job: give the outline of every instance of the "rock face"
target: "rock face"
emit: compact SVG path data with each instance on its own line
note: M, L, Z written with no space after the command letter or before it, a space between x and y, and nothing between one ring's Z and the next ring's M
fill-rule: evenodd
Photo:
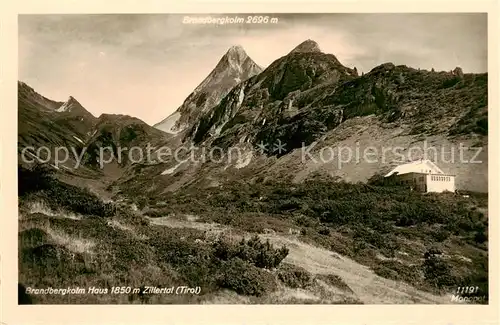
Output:
M241 46L237 45L230 48L224 56L220 60L214 69L196 88L187 98L182 105L172 114L162 121L153 126L165 132L172 133L177 133L182 131L196 123L200 115L205 113L218 104L223 97L235 86L253 76L259 74L262 70L247 54Z
M307 40L296 47L287 55L275 61L261 73L236 86L211 111L203 114L186 135L185 141L191 140L198 144L204 143L227 147L240 143L242 139L257 148L259 143L286 143L288 149L279 154L283 155L291 150L310 144L345 121L357 117L376 115L383 122L410 125L408 133L417 134L453 136L474 133L480 136L487 136L487 74L465 74L459 69L449 73L415 69L402 65L396 65L390 62L381 64L362 76L358 75L357 70L343 66L334 55L322 53L315 41Z
M287 55L275 61L259 75L253 77L233 88L220 104L208 113L203 115L187 134L187 138L199 143L207 139L219 138L215 142L229 144L244 136L247 142L254 142L268 136L270 131L280 129L286 113L292 109L297 112L302 109L328 89L332 89L338 84L353 79L358 74L355 70L343 66L334 55L322 53L317 43L311 40L307 40L296 47ZM296 133L296 137L302 137L303 131L293 128L285 133ZM301 118L301 114L290 117L293 121Z

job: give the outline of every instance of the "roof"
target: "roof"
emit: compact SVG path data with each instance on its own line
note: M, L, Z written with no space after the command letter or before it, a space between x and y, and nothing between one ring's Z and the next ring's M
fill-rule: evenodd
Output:
M444 174L442 170L430 160L419 160L400 165L396 167L384 176L386 177L397 174L402 175L400 174L414 173L437 174Z

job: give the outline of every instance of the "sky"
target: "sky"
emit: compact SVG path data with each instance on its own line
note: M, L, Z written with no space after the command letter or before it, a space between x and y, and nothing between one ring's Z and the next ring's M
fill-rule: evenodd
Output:
M234 45L241 45L252 59L264 68L277 59L285 55L304 40L311 39L317 42L323 52L334 54L345 66L357 68L359 72L367 72L377 65L387 62L425 69L451 70L458 66L465 72L487 72L487 15L478 13L371 14L257 14L277 18L277 23L257 24L183 24L184 17L208 17L200 14L192 15L173 14L19 15L19 78L44 96L57 101L64 101L71 95L96 117L103 113L132 115L152 125L160 121L175 111L198 84L207 76L227 50ZM250 14L229 14L211 17L246 17Z

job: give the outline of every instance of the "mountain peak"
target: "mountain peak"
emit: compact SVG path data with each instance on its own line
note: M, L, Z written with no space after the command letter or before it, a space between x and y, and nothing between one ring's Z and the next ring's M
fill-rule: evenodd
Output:
M301 43L293 49L290 53L297 53L316 52L321 52L318 43L310 39L307 40Z
M246 53L244 49L241 45L237 44L232 46L228 49L227 53L235 53L246 54Z
M245 51L241 45L235 45L230 47L224 56L226 58L231 62L236 62L240 64L242 64L248 57L247 53Z
M66 102L63 103L60 107L55 110L58 112L70 112L74 109L76 108L78 109L83 108L79 102L72 96L69 96Z
M225 53L211 72L194 90L186 99L182 105L172 114L154 126L163 131L174 134L191 127L205 114L212 108L216 106L235 86L262 72L262 68L260 67L250 58L241 45L233 45Z

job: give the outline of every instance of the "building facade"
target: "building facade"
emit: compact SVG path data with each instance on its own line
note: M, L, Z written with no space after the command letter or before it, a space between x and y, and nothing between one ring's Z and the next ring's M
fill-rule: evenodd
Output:
M404 185L414 190L422 192L443 192L447 191L451 192L455 192L455 175L446 174L437 166L429 160L420 160L400 165L393 169L392 171L385 175L385 177L390 177L395 179L397 183Z

